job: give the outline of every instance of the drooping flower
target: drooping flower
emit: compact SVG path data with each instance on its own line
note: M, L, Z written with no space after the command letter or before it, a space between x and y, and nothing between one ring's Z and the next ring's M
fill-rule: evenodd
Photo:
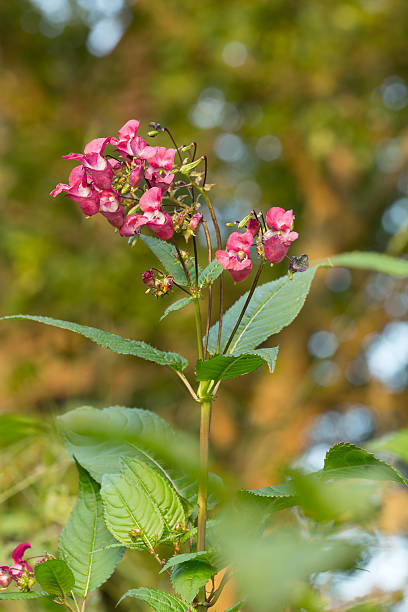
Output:
M34 571L27 561L23 560L23 556L26 550L32 546L28 543L25 542L20 544L13 550L12 555L13 564L10 566L0 566L0 590L8 587L12 579L24 588L26 584L31 583L34 575ZM26 576L27 580L23 581ZM24 584L23 586L22 580Z
M253 266L250 256L250 251L253 241L253 235L251 231L247 230L244 234L237 232L233 232L228 238L225 251L219 249L216 253L216 259L223 267L229 271L234 281L238 282L246 280L252 270Z
M294 220L293 210L286 211L282 208L278 207L271 207L267 213L267 223L270 228L262 237L263 253L266 259L272 263L279 263L284 259L292 242L298 238L298 232L291 231Z
M171 216L165 211L161 209L161 200L162 194L160 188L154 187L146 191L139 200L139 205L144 214L134 214L128 216L120 230L121 236L133 236L141 226L147 226L161 239L166 240L172 237L173 233L173 222Z
M111 165L105 157L101 153L95 152L91 152L87 154L82 154L72 153L62 156L65 159L72 159L81 161L83 166L95 184L97 186L102 189L108 189L111 184L113 176L113 170Z
M96 214L99 210L99 194L93 185L88 182L88 178L85 169L81 166L76 166L71 172L69 176L69 184L59 183L54 190L50 192L51 197L55 197L63 192L79 205L84 214L90 216Z
M118 195L114 190L111 189L101 192L100 197L100 213L115 227L120 229L124 222L126 215L125 210L123 206L120 202Z

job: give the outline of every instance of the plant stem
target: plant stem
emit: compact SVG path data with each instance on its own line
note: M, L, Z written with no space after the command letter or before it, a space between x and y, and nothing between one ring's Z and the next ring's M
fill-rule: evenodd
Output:
M206 326L205 340L204 349L204 360L207 356L207 351L209 336L209 332L211 323L212 305L212 299L213 287L211 283L209 287L208 300L208 306ZM212 248L211 239L208 228L207 224L203 219L202 223L206 238L208 250L208 263L210 264L212 260Z
M230 580L231 576L231 570L228 568L225 572L217 589L213 592L212 597L211 597L209 602L212 607L215 603L216 603L220 596L226 583Z
M173 238L173 243L176 249L178 256L179 259L185 273L187 281L189 282L191 288L193 288L193 287L189 271L185 261L184 260L174 237Z
M194 253L195 263L195 277L196 285L198 288L198 276L199 278L198 269L198 259L197 244L195 236L192 237Z
M263 259L260 264L256 275L242 310L231 334L224 349L223 353L224 355L227 351L241 322L244 315L257 285L261 272L265 263Z
M217 243L217 247L220 251L222 247L221 235L218 223L213 206L203 187L196 186L197 190L198 190L205 200L209 209L216 235ZM216 354L218 354L220 350L221 339L222 329L223 307L223 297L224 293L223 288L223 275L220 275L219 280L220 293L219 308L219 325L218 332L217 347Z
M202 328L201 315L199 299L195 297L194 302L195 316L196 328L197 340L197 344L199 359L203 360L203 351L202 332Z
M200 384L198 395L199 393L201 408L200 439L200 465L198 495L198 511L197 534L197 552L205 550L206 546L205 538L206 534L207 510L208 480L208 466L209 444L209 439L211 416L212 397L207 395L209 381L205 381ZM204 604L206 595L205 587L202 588L202 603ZM207 605L198 605L197 609L202 611L207 609Z

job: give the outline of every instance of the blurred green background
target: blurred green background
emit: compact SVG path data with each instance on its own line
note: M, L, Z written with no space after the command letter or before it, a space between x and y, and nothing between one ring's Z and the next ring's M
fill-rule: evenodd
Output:
M193 2L189 0L17 0L0 3L0 197L2 212L0 231L1 313L43 314L100 327L193 357L194 339L192 313L187 309L160 324L156 322L173 297L157 300L144 293L140 275L153 261L142 243L131 250L102 218L85 219L71 200L47 196L56 183L66 181L71 164L60 155L81 150L90 138L114 134L130 118L141 118L144 131L152 119L171 129L180 144L197 140L199 153L208 155L214 202L223 223L243 217L253 207L266 210L273 205L294 209L300 238L292 247L292 254L308 253L311 259L353 249L405 254L407 243L408 211L408 5L406 0L233 0ZM320 272L307 303L294 325L281 334L277 371L271 378L264 370L224 385L214 406L213 453L219 464L241 475L244 486L255 488L280 481L281 466L294 460L317 470L329 445L341 439L357 443L407 425L406 390L408 383L408 285L382 275L335 270ZM176 425L197 432L199 415L172 372L108 352L68 333L19 322L1 324L0 409L51 422L53 416L84 403L100 407L117 404L152 409ZM0 483L0 559L6 562L15 543L28 539L37 550L55 550L58 534L70 510L76 489L76 476L57 438L51 435L31 443L2 439ZM388 547L401 582L381 582L382 569L365 589L403 589L408 573L401 573L398 555L408 523L408 497L392 488L378 521ZM135 554L122 563L94 608L110 610L126 588L155 583L150 559ZM228 304L241 292L229 279L226 283ZM265 273L264 279L287 273L284 263ZM16 610L40 609L17 603L1 607ZM151 144L170 144L162 137ZM233 603L228 592L222 603Z

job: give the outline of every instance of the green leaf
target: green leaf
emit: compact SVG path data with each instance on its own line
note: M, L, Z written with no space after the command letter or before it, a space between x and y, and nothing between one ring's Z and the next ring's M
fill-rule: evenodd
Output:
M277 511L296 505L296 499L294 487L289 483L284 483L277 485L251 490L242 490L239 492L239 496L251 500L251 498L257 501L261 501L263 503L268 504L268 510Z
M257 287L231 344L229 348L229 354L245 353L255 348L272 335L277 333L292 322L302 308L310 288L316 269L313 268L303 273L295 274L292 281L286 276ZM226 312L223 319L221 345L222 352L234 328L247 297L248 291ZM210 329L208 348L211 353L215 353L217 344L218 323Z
M121 468L120 457L134 457L147 463L159 473L183 496L189 498L196 497L197 491L195 478L188 478L183 467L188 460L188 465L194 467L194 459L197 453L195 447L189 448L189 441L175 431L159 416L146 410L116 406L101 410L84 406L58 417L58 424L68 453L77 460L99 483L105 473L118 474Z
M59 545L60 554L73 572L75 579L75 592L85 598L89 592L95 590L108 579L123 556L124 548L106 548L117 543L105 526L103 515L103 509L99 485L77 462L77 467L79 475L79 488L77 501L67 522L61 534Z
M162 573L167 569L188 561L194 560L198 560L207 562L211 565L216 569L216 560L215 553L206 551L200 551L198 552L187 553L179 554L170 558L163 567L160 573Z
M332 256L318 262L313 262L320 267L331 267L335 266L365 269L404 278L408 276L408 260L394 257L385 254L373 252L366 252L354 251L356 252L344 253Z
M104 504L105 520L108 528L117 540L130 548L153 548L162 536L172 532L177 524L184 526L185 518L181 504L175 492L157 472L141 461L134 459L124 458L123 463L123 468L120 475L104 475L102 482L101 496Z
M0 592L0 600L21 600L34 599L48 597L49 593L45 592L35 591L31 591L26 593L20 592Z
M71 591L75 585L75 579L73 573L65 561L56 559L52 559L39 564L35 568L35 577L38 582L48 593L61 596Z
M224 269L221 264L218 263L216 259L213 259L199 275L198 284L200 288L204 288L210 285L220 276Z
M213 566L206 562L198 560L192 560L176 565L172 571L171 580L173 587L177 593L181 595L186 601L191 602L198 593L200 588L204 586L208 581L216 572L215 568Z
M49 430L46 424L35 419L14 413L9 414L2 414L0 417L0 448L5 448L24 439L37 437L45 434Z
M238 355L217 355L205 361L198 360L196 366L196 377L197 381L212 380L226 380L238 377L251 372L258 368L266 361L272 373L275 364L278 351L277 347L270 349L261 349L258 351L252 351Z
M402 430L385 435L372 441L367 444L368 448L375 452L383 452L391 455L397 459L408 463L408 429L402 429Z
M182 298L178 300L166 308L165 312L163 314L160 319L160 321L161 321L168 316L167 315L171 312L179 310L191 303L194 299L190 297L185 297L187 298Z
M408 485L408 480L396 469L388 463L378 458L373 454L364 449L348 443L339 443L334 446L327 452L323 470L324 475L329 477L352 478L363 478L377 480L389 480L403 484Z
M189 283L183 268L179 260L177 252L174 246L167 242L151 236L141 235L141 237L145 243L160 261L168 273L174 277L174 281L183 286L188 286ZM194 282L195 276L195 269L194 260L192 259L186 263L191 278Z
M156 589L142 587L130 590L122 596L117 605L118 605L127 597L132 597L143 601L149 605L156 612L188 612L189 604L170 594Z
M164 529L164 536L175 531L176 525L183 529L185 525L185 517L183 507L179 498L173 487L159 474L151 467L143 461L124 457L122 460L125 470L128 470L135 484L143 489L151 499L154 505L156 510L160 515L163 521Z
M187 367L188 363L186 359L177 353L165 352L155 348L143 342L124 338L118 335L95 328L74 323L42 316L28 315L12 315L10 316L0 317L0 320L13 319L24 319L36 321L41 323L75 332L91 340L99 345L116 353L135 356L147 360L152 361L160 365L164 365L169 366L177 371L182 371Z

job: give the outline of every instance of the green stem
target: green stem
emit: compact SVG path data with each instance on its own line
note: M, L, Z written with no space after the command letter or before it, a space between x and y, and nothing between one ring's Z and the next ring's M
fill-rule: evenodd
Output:
M239 317L231 334L224 349L223 354L225 354L229 347L240 324L252 297L256 287L265 262L263 258L260 264L256 275L248 295Z
M204 188L204 187L195 186L205 200L209 210L215 230L217 243L217 247L220 251L222 248L221 234L218 223L213 206ZM220 353L220 349L222 330L223 308L223 299L224 295L223 286L223 275L220 275L219 280L220 295L219 296L219 321L218 334L216 354Z
M208 467L209 445L209 438L211 418L212 397L207 396L209 381L200 382L199 393L201 408L200 439L200 465L198 495L198 511L197 534L197 552L206 550L206 544L205 540L206 536L207 508L208 482ZM204 586L201 592L201 598L202 604L204 604L206 595ZM197 609L203 611L207 609L207 605L198 605Z
M203 351L202 332L202 328L201 315L199 299L195 297L194 302L195 316L196 328L197 340L197 344L199 359L203 360Z

